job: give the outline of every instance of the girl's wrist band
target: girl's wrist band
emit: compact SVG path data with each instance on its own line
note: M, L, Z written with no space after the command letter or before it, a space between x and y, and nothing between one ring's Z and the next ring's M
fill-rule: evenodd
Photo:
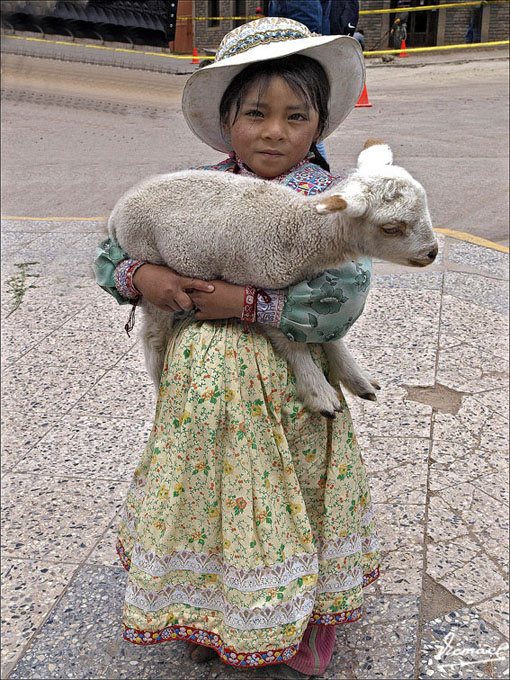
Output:
M256 289L255 287L245 286L244 291L244 299L243 308L241 316L241 320L247 323L252 323L256 321L256 299L257 301Z
M147 263L144 261L135 260L128 258L119 263L115 270L114 277L115 286L120 294L125 298L131 300L136 300L141 297L141 293L136 288L133 283L133 276L137 269Z
M243 309L241 317L241 320L247 323L255 323L258 319L258 300L262 299L267 304L271 303L272 298L267 292L262 289L254 287L246 286L244 289L244 300Z

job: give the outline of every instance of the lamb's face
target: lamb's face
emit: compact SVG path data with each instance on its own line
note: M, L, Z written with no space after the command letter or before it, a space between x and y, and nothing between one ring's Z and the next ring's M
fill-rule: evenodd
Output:
M358 219L358 226L363 239L363 245L368 255L399 264L422 267L432 263L438 252L438 244L432 228L425 189L404 170L395 166L391 166L392 172L389 177L361 177L360 182L365 197L366 209Z
M432 228L425 190L405 169L392 165L392 154L388 146L379 143L363 150L358 160L358 169L316 207L319 213L336 212L340 215L346 241L359 253L399 264L422 267L433 263L438 251L438 244Z

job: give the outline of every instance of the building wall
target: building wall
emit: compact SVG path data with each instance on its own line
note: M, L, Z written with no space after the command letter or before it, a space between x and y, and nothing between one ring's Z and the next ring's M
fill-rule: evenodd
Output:
M455 44L461 44L465 42L465 36L471 16L473 7L467 7L453 8L441 11L446 11L445 20L444 45ZM463 0L448 0L451 2L460 2ZM445 4L446 0L442 0L441 4Z
M264 2L253 0L245 0L241 2L234 0L218 0L215 3L210 0L194 0L194 16L212 16L211 11L217 6L219 12L218 16L226 17L235 16L255 16L255 11L257 7L264 7ZM243 23L242 21L226 20L222 20L213 24L209 21L198 20L193 22L194 26L195 45L199 51L206 48L211 49L216 49L224 35L237 25Z
M509 2L496 5L488 6L489 18L488 41L504 40L508 39L508 28L510 24L510 4Z
M365 40L365 50L370 51L370 50L385 49L388 47L388 35L390 27L390 14L379 14L365 15L361 14L358 23L358 28L364 30ZM390 9L390 0L360 0L360 11L368 11L378 9Z

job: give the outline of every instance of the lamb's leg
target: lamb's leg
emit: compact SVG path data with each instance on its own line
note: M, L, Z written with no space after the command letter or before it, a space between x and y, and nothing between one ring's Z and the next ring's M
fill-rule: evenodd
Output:
M330 379L333 384L340 383L355 395L365 399L376 401L376 396L375 391L380 389L378 383L370 378L357 364L355 360L347 349L342 340L328 342L323 344L330 366Z
M154 384L157 396L159 390L160 382L164 364L164 359L166 350L173 321L173 314L164 311L145 301L142 308L144 315L143 324L141 335L145 359L146 368Z
M336 412L343 410L336 391L328 382L323 373L313 360L305 343L290 342L281 331L264 325L263 329L269 337L275 348L289 363L295 376L296 382L296 393L308 409L318 412L329 418L335 418Z

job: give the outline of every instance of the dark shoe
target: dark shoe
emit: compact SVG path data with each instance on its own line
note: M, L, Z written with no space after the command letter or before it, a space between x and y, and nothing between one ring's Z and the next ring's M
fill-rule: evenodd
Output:
M217 652L215 650L208 647L196 644L190 641L186 641L186 655L192 660L197 663L203 663L212 659L217 656Z

